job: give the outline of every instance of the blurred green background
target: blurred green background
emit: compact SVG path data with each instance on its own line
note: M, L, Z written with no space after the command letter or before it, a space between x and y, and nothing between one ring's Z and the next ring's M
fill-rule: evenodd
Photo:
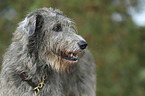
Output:
M12 34L18 25L17 24L25 18L26 14L38 8L45 7L50 7L57 8L63 11L67 16L71 18L75 21L78 28L79 34L83 36L87 41L90 47L88 47L93 54L97 68L97 95L100 96L145 96L145 26L139 26L133 21L130 8L132 8L138 12L142 10L140 6L140 0L0 0L0 66L2 61L2 55L6 50L11 41Z

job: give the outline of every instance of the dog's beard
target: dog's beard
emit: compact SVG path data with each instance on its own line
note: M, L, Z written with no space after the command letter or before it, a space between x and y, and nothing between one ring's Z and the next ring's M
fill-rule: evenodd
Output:
M72 66L73 68L74 69L73 65L74 66L75 66L79 60L80 57L81 59L82 55L83 57L84 51L80 52L76 52L76 54L74 53L75 56L73 56L73 53L64 53L61 51L57 51L61 53L56 53L52 52L52 49L51 52L49 51L46 56L46 60L45 58L47 64L52 67L52 68L58 72L66 72L70 73L72 70Z

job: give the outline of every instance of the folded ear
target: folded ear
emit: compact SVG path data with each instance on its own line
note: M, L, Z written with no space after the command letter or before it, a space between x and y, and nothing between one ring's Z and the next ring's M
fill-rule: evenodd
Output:
M37 34L41 33L44 22L44 20L42 16L41 15L37 15L36 18L35 30L36 34Z
M29 36L31 36L36 33L37 34L41 32L43 26L44 20L42 15L36 14L37 15L27 16L23 22L20 23L24 24L24 28L26 32Z
M28 35L29 39L28 37L28 45L27 45L30 56L35 58L36 59L37 59L39 54L38 55L38 51L42 41L41 42L43 34L42 30L44 22L43 16L38 14L38 15L27 16L27 25L25 26L25 30Z

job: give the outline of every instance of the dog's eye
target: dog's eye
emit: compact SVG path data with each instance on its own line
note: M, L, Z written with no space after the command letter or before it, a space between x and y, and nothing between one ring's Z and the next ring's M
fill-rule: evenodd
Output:
M52 30L56 32L58 32L62 31L62 27L61 24L56 24L53 28Z

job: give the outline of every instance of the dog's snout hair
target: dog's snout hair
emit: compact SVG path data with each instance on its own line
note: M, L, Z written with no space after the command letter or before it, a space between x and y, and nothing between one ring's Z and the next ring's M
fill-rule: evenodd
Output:
M87 48L88 43L86 42L84 38L77 34L77 29L74 22L63 14L63 12L57 9L53 10L52 8L41 8L28 14L24 20L20 22L18 27L13 35L12 42L4 56L3 61L0 80L0 96L33 96L37 95L42 96L96 96L96 71L94 62L93 58L91 54Z

